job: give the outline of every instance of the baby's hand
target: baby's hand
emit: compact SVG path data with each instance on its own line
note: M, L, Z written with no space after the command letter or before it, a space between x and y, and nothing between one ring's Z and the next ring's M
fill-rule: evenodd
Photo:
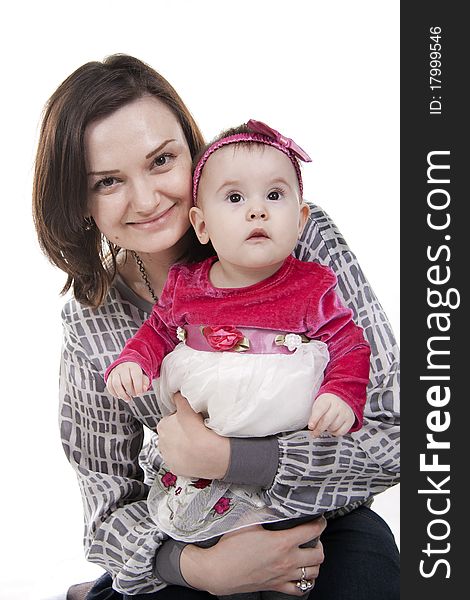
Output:
M107 388L110 394L126 401L131 401L132 397L142 395L148 388L150 383L149 379L136 362L124 362L113 368L108 377L107 382Z
M321 394L315 399L308 425L314 436L318 436L322 433L326 431L335 436L340 436L346 434L351 428L355 421L355 414L349 405L336 395L329 393Z

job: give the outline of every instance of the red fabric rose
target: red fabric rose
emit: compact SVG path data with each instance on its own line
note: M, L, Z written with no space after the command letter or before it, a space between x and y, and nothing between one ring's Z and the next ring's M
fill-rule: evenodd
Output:
M196 488L199 489L203 489L210 485L212 481L213 480L208 479L200 478L199 479L193 482L192 483L191 485Z
M174 474L169 471L168 470L161 478L161 480L164 486L168 488L169 487L175 486L177 479L177 478Z
M213 507L215 511L219 514L222 514L229 510L230 506L231 499L226 497L221 497Z
M223 351L227 351L232 349L240 342L244 339L244 335L234 327L228 326L219 326L214 328L208 327L204 327L203 334L209 344L214 350Z

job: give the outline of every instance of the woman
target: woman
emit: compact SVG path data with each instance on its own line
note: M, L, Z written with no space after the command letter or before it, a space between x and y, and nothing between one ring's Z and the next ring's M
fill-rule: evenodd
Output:
M182 101L168 83L152 69L132 57L116 55L101 63L87 63L72 74L53 94L46 109L39 142L34 183L34 215L41 247L52 261L68 274L64 291L72 289L75 297L63 308L64 344L61 372L61 430L64 449L78 476L85 507L85 541L87 557L113 575L115 589L125 598L143 594L146 598L200 597L199 589L220 595L269 589L300 595L315 582L315 598L398 598L398 553L389 528L366 504L371 496L398 481L397 349L385 316L342 237L324 212L315 206L296 253L300 259L324 261L338 274L340 295L353 310L372 347L372 374L363 430L337 440L313 438L305 431L263 439L224 439L208 429L180 395L175 398L178 412L159 421L154 394L148 393L126 406L106 393L102 374L146 317L163 286L169 268L175 261L203 259L205 247L199 246L187 219L191 200L191 162L204 140ZM316 548L298 548L324 531L324 519L314 520L286 531L268 531L258 526L223 536L213 548L201 548L165 539L150 519L146 503L147 487L158 464L155 435L140 456L146 470L146 482L139 461L145 427L154 431L158 427L158 443L166 463L175 474L264 486L266 502L287 516L327 514L332 517L321 537L326 558L324 565L321 542Z

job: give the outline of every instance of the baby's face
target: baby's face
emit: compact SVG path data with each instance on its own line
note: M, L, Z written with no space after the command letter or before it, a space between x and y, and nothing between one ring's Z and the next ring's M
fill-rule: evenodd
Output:
M271 146L251 143L247 145L230 144L218 150L207 160L201 176L198 193L198 208L191 209L190 217L200 240L205 243L210 239L220 259L237 266L258 268L281 263L293 250L301 233L309 212L308 207L302 200L295 170L289 158L282 152Z

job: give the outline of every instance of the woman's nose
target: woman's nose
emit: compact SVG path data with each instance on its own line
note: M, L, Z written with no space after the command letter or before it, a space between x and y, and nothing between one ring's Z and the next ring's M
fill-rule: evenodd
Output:
M146 213L151 212L159 205L161 200L159 191L155 187L155 183L150 180L142 180L134 182L132 189L131 203L135 211L139 213Z
M269 217L265 208L250 208L247 213L247 219L250 221L258 219L265 220Z

